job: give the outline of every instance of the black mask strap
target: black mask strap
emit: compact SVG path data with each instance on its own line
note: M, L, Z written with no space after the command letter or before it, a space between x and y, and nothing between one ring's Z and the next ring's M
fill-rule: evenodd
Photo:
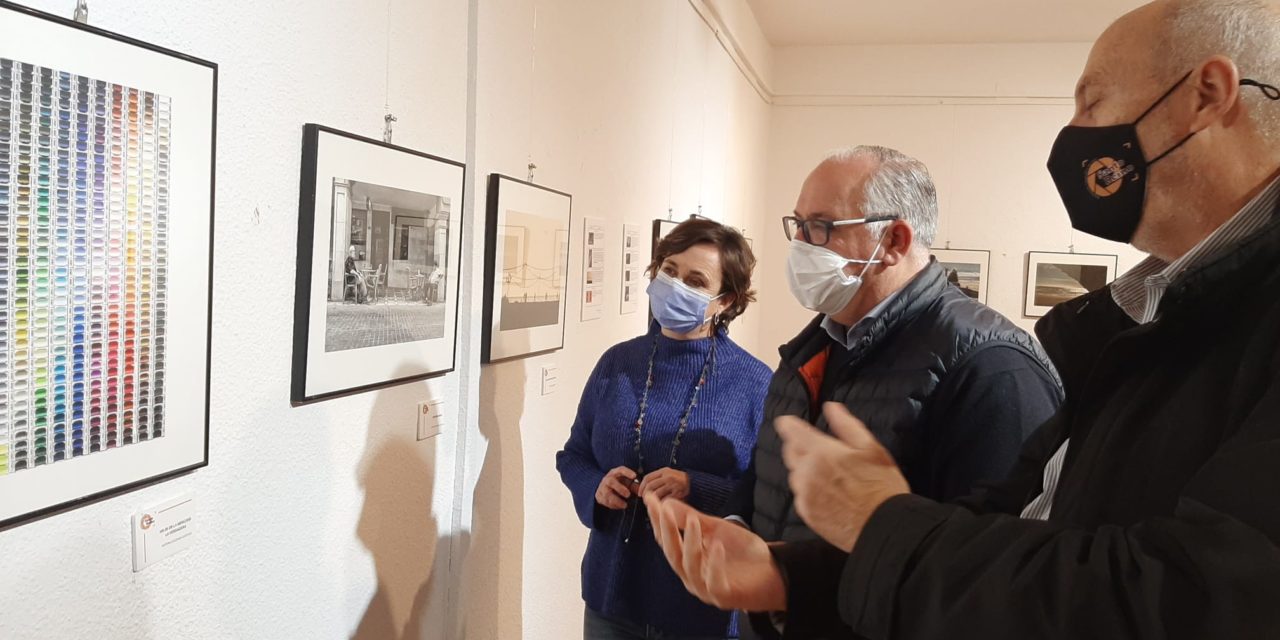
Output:
M1268 99L1275 101L1280 100L1280 88L1249 79L1243 79L1239 82L1241 86L1251 86L1259 88ZM1192 133L1185 137L1179 142L1169 149L1147 163L1149 167L1154 164L1182 146L1196 134ZM1190 72L1183 79L1168 92L1154 105L1145 112L1139 121L1144 117L1179 86L1190 76Z
M1148 115L1161 104L1177 89L1189 78L1193 71L1189 71L1159 98L1132 123L1136 126Z
M1250 79L1243 79L1239 82L1241 86L1250 86L1259 88L1264 95L1269 99L1273 101L1280 100L1280 88Z

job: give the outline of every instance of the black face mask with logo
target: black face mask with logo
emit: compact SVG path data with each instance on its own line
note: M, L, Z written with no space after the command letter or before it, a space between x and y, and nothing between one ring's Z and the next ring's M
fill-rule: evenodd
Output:
M1147 160L1138 139L1137 126L1192 75L1189 71L1131 124L1097 127L1067 126L1062 130L1052 149L1047 166L1066 208L1074 228L1084 233L1110 240L1127 243L1131 242L1143 216L1148 172L1150 167L1182 146L1194 136L1193 132L1151 160ZM1271 100L1280 100L1280 89L1251 80L1241 80L1241 86L1257 86Z

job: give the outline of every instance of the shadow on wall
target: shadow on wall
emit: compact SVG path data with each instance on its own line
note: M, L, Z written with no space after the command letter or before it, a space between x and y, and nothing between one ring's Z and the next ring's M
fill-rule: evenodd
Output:
M526 389L525 361L518 360L484 367L481 372L479 429L485 441L485 456L474 493L471 545L464 556L464 637L476 640L523 637L522 599L523 583L524 506L524 472L521 427Z
M416 422L409 419L411 408L424 399L422 383L399 386L379 392L370 418L366 450L357 472L365 497L356 535L372 556L377 576L377 590L352 638L356 640L444 640L452 635L446 632L450 548L466 549L465 536L439 536L440 524L432 510L437 438L416 441Z

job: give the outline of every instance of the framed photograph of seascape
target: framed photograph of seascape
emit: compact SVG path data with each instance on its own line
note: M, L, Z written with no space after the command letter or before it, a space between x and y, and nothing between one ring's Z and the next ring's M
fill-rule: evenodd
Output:
M938 261L946 273L947 280L967 295L985 304L987 301L988 277L990 265L990 252L985 250L935 249L931 249L931 253Z
M1106 286L1115 279L1118 266L1118 256L1112 255L1066 253L1028 252L1027 257L1027 280L1024 292L1025 300L1024 314L1028 317L1043 317L1053 307Z

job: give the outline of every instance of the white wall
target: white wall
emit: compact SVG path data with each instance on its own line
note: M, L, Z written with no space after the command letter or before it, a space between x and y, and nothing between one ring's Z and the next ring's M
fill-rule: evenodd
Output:
M1121 273L1143 257L1132 248L1074 233L1044 165L1053 141L1072 115L1071 96L1090 45L1058 45L976 45L852 47L794 47L775 50L774 81L780 92L772 110L767 200L770 212L791 211L805 176L829 150L846 145L877 144L896 148L925 162L939 191L940 221L936 246L960 249L984 249L992 251L988 304L1030 331L1036 319L1022 317L1026 252L1031 251L1065 251L1074 243L1076 252L1118 254ZM761 328L761 346L785 343L812 316L794 303L781 304L788 289L781 268L763 269L761 287L780 312ZM768 234L767 252L774 264L785 256L786 240L779 234Z
M615 249L623 221L643 225L673 209L679 219L697 210L739 227L762 243L769 111L694 7L687 1L609 3L566 0L420 0L301 2L91 0L93 24L220 63L210 467L179 478L0 533L0 638L109 639L174 638L566 638L580 630L579 565L586 538L554 469L554 453L564 442L585 376L605 347L644 331L644 311L618 318L620 252L610 255L605 319L580 324L578 304L570 303L567 348L551 355L484 368L479 365L485 178L494 170L523 178L530 159L538 164L537 181L575 194L571 299L578 299L583 216L607 219ZM459 370L447 377L292 409L288 404L301 124L314 121L376 138L381 131L389 43L390 107L398 116L395 143L469 162ZM195 494L201 536L195 548L138 574L131 573L129 517L137 510L185 491ZM422 442L414 440L416 403L429 397L448 401L444 435ZM542 364L560 366L561 391L541 398L536 385ZM755 351L760 322L751 311L734 329L735 338ZM70 15L72 0L29 0L35 8Z
M466 503L472 528L465 573L466 637L562 640L582 633L579 567L587 537L554 467L554 453L564 445L585 379L604 348L645 331L644 305L635 315L617 317L622 258L618 249L623 222L643 225L647 244L650 221L673 208L680 219L697 210L747 231L759 241L768 229L762 228L768 110L688 2L605 2L505 0L481 3L479 26L477 177L496 172L523 178L530 160L539 167L534 181L574 194L570 300L577 300L581 290L582 217L607 219L610 245L606 274L606 319L579 323L579 306L571 301L566 349L549 355L484 367L478 384L479 433L468 439L468 487L474 483L474 499ZM732 336L754 351L760 315L758 308L733 327ZM540 396L541 367L558 365L561 389L551 396ZM478 189L477 212L484 212L483 189ZM480 256L472 254L472 269L481 270Z
M389 105L399 116L395 142L461 160L466 153L467 4L449 0L327 3L134 0L91 0L91 21L98 26L217 62L220 66L212 357L210 465L186 476L0 533L6 578L0 582L0 637L8 639L396 638L405 626L440 627L426 637L443 637L448 560L455 492L456 431L419 443L414 438L416 402L433 396L457 403L458 378L406 385L295 409L289 403L299 166L303 123L316 122L374 137L381 133L388 41L391 46ZM137 574L131 573L130 518L134 511L185 491L195 494L199 540L193 549ZM69 16L75 3L67 0L35 0L28 5Z
M808 317L791 299L782 276L786 250L777 219L791 209L802 178L825 150L845 144L878 143L897 147L928 162L939 185L943 215L939 244L993 250L991 303L1011 317L1020 318L1023 256L1027 250L1065 250L1072 236L1043 164L1053 137L1070 114L1069 93L1087 46L768 49L740 6L723 0L619 3L572 0L441 0L325 3L93 0L94 24L221 63L210 467L177 479L1 533L0 638L568 638L581 629L578 564L587 538L554 469L586 376L605 347L644 331L644 313L618 317L620 258L617 246L623 221L647 227L670 208L679 219L696 210L748 231L762 260L756 278L762 301L735 326L733 336L767 362ZM460 369L449 377L297 408L288 407L300 126L310 120L376 137L380 130L390 43L390 107L399 117L395 142L469 163ZM523 178L529 161L538 165L535 181L575 195L567 348L553 354L492 366L479 366L485 180L492 171ZM184 491L194 492L203 535L196 548L137 575L130 571L129 518L133 511ZM612 236L605 319L579 323L582 217L605 218ZM429 397L449 401L445 434L424 442L413 440L415 403ZM1120 252L1122 270L1136 262L1137 253L1076 235L1076 250ZM543 365L560 367L560 391L541 397L538 384ZM70 14L71 0L30 0L37 8Z

